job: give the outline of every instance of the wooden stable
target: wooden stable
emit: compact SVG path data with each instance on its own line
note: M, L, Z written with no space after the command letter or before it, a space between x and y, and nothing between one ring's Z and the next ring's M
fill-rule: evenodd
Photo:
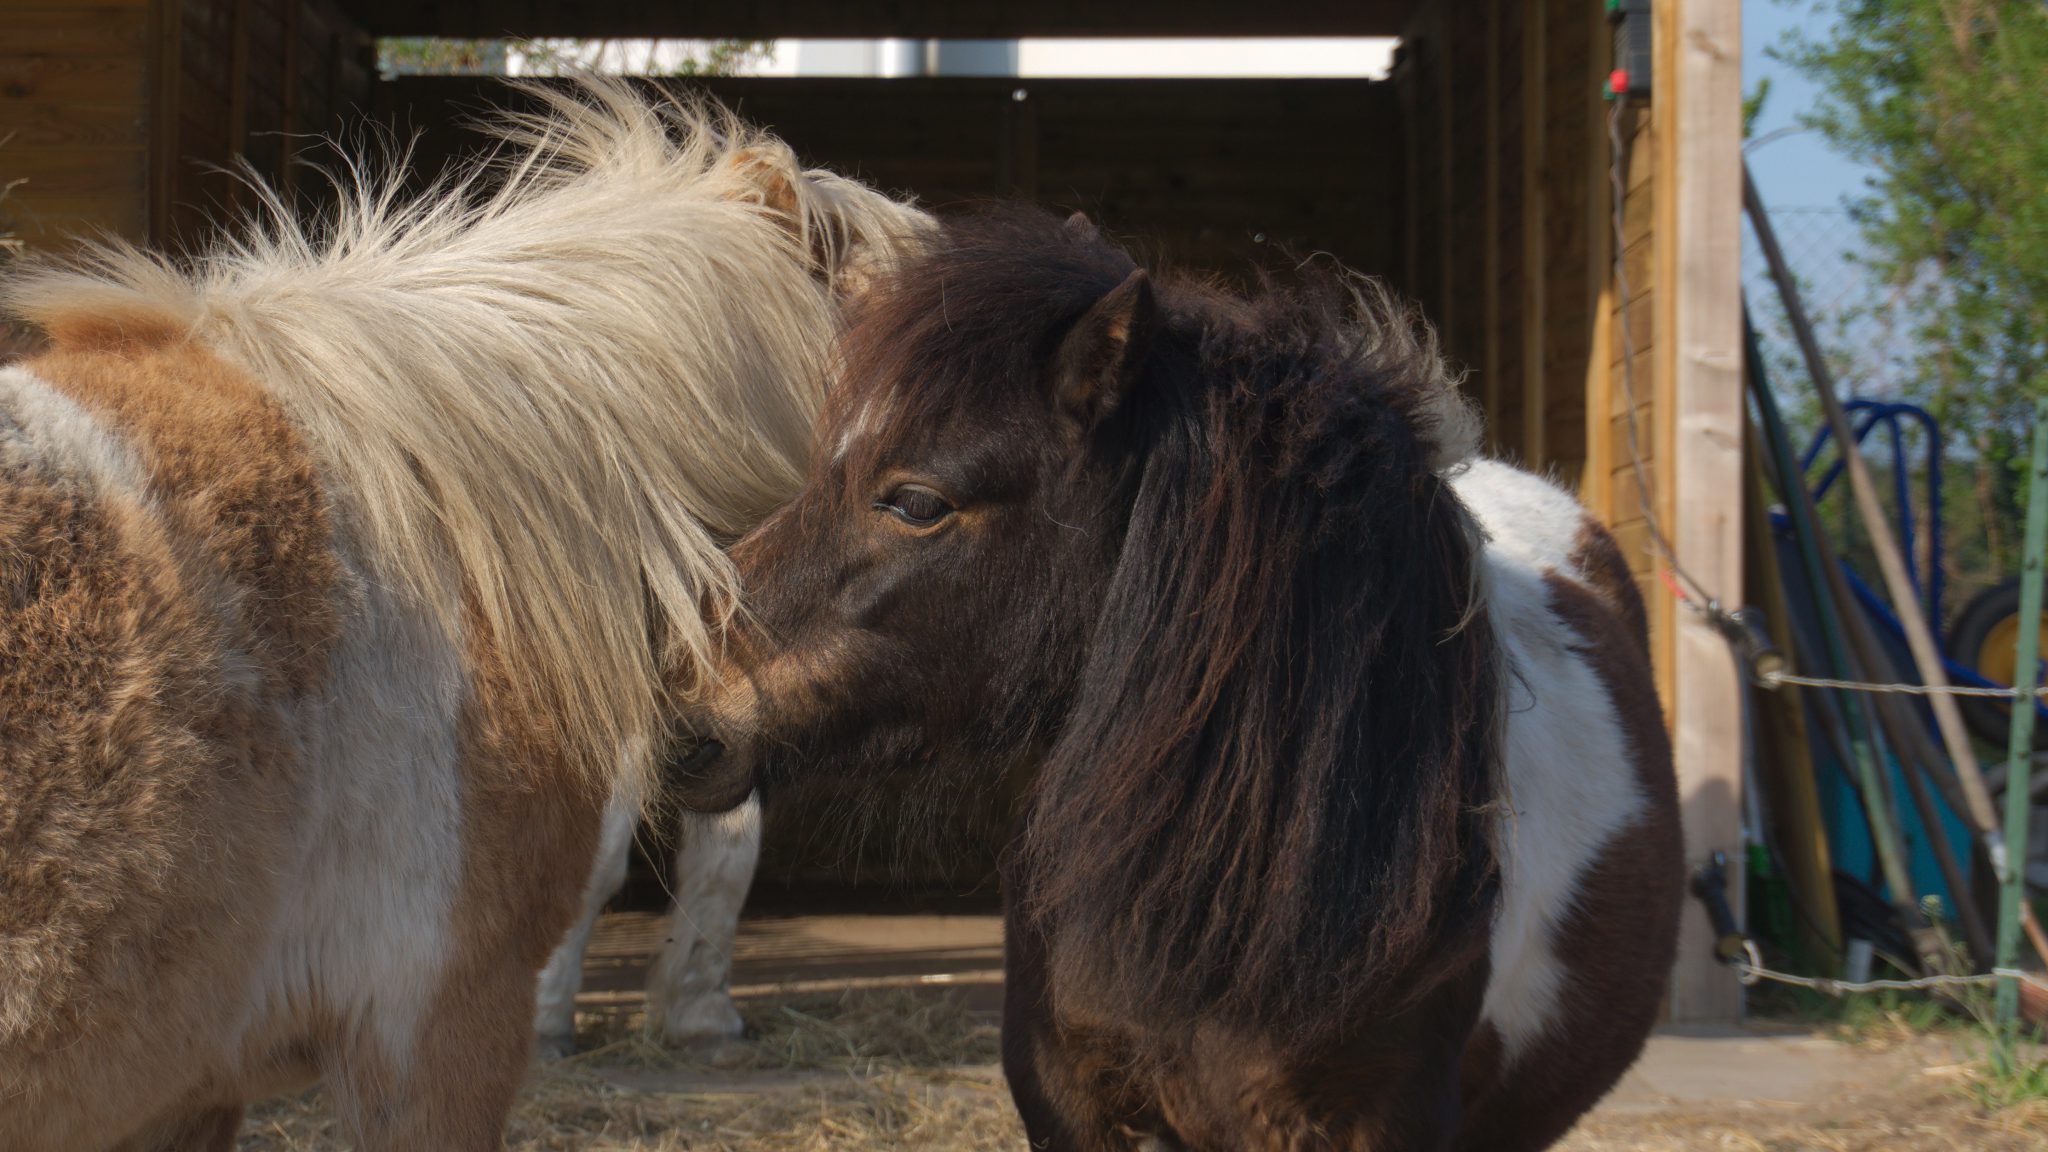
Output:
M1072 0L772 0L751 4L720 0L0 0L0 183L17 182L0 221L37 249L94 229L178 246L247 198L219 169L237 161L309 196L318 185L292 164L365 117L425 131L420 159L429 166L472 143L455 122L499 95L487 79L376 76L375 36L988 37L1067 35L1401 35L1404 44L1390 80L1060 81L932 77L904 80L720 79L708 87L787 136L803 155L938 203L1019 194L1089 211L1144 250L1228 273L1323 252L1387 279L1424 306L1486 410L1495 450L1568 481L1619 536L1651 606L1659 685L1676 743L1690 858L1739 848L1741 724L1736 672L1723 639L1667 590L1653 520L1698 582L1732 608L1742 579L1739 269L1739 0L1654 0L1652 88L1620 116L1624 298L1614 273L1613 151L1603 84L1613 62L1611 32L1600 0L1129 0L1111 5ZM1689 909L1670 1011L1678 1020L1717 1020L1740 1012L1737 982L1711 962L1705 918Z

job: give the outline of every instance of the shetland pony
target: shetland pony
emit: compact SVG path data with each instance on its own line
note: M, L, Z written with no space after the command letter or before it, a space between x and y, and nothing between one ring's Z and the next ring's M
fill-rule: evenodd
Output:
M924 766L936 775L1029 756L1040 761L1007 862L1005 1070L1035 1149L1538 1149L1554 1141L1634 1060L1655 1017L1673 952L1681 882L1674 779L1651 682L1642 606L1614 541L1548 482L1472 456L1477 426L1424 330L1372 292L1329 276L1243 298L1189 279L1155 278L1081 220L1003 212L949 224L942 241L876 290L857 311L802 495L733 548L748 603L706 707L723 753L695 785L707 803L756 781L767 790L814 766Z
M597 82L539 95L545 111L507 120L499 158L415 199L396 175L346 174L331 218L302 221L273 198L267 216L183 266L129 247L104 246L73 267L30 270L5 286L7 304L45 333L49 351L0 375L0 1148L231 1149L244 1100L323 1077L345 1132L360 1149L494 1150L530 1051L536 974L572 917L608 797L639 794L685 703L705 690L716 625L733 610L734 576L721 548L797 488L842 293L913 243L922 215L854 183L797 167L787 147L706 106L646 99L621 83Z

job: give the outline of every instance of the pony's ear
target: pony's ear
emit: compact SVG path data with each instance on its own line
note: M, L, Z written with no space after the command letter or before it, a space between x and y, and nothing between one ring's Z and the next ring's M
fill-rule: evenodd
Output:
M1115 410L1136 378L1155 325L1156 302L1148 274L1140 267L1095 303L1066 336L1058 354L1055 400L1060 409L1085 427L1092 427Z

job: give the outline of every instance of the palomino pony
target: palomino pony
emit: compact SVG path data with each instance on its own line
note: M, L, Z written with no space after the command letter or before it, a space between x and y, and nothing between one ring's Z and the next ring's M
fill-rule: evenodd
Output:
M786 147L709 107L647 99L621 84L593 82L507 124L499 161L412 199L397 179L354 174L332 219L303 223L274 201L270 218L182 266L127 247L103 247L74 268L31 271L6 286L8 303L47 335L48 352L0 372L0 1143L6 1149L231 1149L243 1101L319 1076L359 1149L494 1150L531 1049L536 974L573 916L608 798L639 794L685 703L701 692L736 582L721 548L797 489L843 288L888 266L923 217L853 182L799 168Z
M1655 1017L1673 953L1681 884L1674 778L1651 682L1642 606L1615 543L1563 493L1537 477L1472 457L1477 427L1425 328L1334 276L1245 299L1184 278L1156 280L1085 223L1013 212L964 221L860 305L803 494L734 548L749 607L710 705L723 755L696 783L701 803L778 783L819 763L960 770L1032 756L1042 762L1008 856L1005 1069L1035 1149L1536 1149L1554 1141L1634 1060Z

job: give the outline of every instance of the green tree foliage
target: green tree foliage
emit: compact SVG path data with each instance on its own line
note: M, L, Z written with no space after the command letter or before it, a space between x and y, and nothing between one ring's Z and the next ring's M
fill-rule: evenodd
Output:
M584 71L652 76L731 75L772 56L772 43L746 40L684 41L577 39L465 39L431 38L387 38L378 43L379 68L382 74L503 75L515 56L526 74L564 74Z
M2039 0L1821 0L1834 26L1825 39L1796 35L1777 52L1818 82L1823 97L1805 119L1841 150L1875 169L1865 192L1850 204L1864 241L1861 258L1892 306L1905 312L1913 351L1892 370L1902 396L1929 406L1948 431L1956 481L1973 468L1972 484L1952 483L1951 518L1960 567L2009 572L2016 563L2018 503L2034 390L2048 385L2048 90L2048 7Z

